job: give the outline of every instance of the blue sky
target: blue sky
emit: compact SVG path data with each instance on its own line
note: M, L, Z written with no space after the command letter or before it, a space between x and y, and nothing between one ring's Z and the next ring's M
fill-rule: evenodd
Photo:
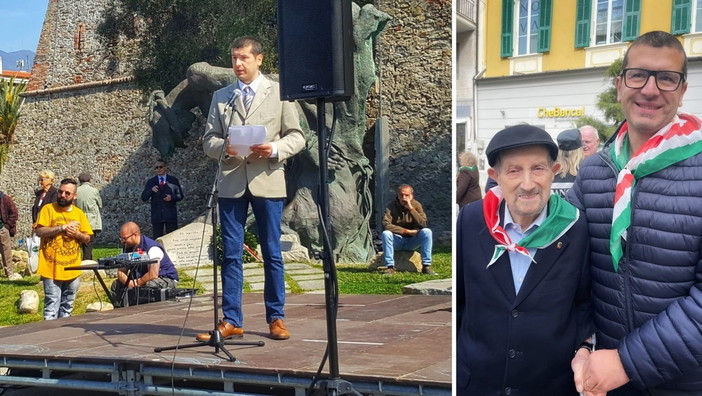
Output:
M0 24L0 50L11 52L19 50L29 50L35 53L49 0L0 0L0 14L2 17Z

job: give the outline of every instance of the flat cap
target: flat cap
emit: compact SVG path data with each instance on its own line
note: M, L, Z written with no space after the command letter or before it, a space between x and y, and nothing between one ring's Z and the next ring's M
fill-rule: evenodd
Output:
M80 173L78 178L81 183L88 182L92 179L92 176L87 172L84 172Z
M502 151L519 147L535 145L543 145L547 148L552 159L555 161L558 154L558 147L554 142L550 135L544 130L532 125L524 125L520 124L506 128L496 133L488 144L486 151L486 155L490 166L494 166L497 162L498 154Z
M580 132L578 129L570 129L562 132L557 136L557 141L559 149L565 151L570 151L575 150L582 147L582 140Z

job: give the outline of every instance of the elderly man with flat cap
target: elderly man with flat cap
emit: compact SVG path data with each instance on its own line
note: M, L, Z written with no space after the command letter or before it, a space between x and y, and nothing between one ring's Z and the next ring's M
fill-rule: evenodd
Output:
M456 284L457 306L457 393L463 395L577 395L570 365L574 355L582 355L582 360L576 359L573 364L584 363L593 329L589 299L589 275L587 263L587 227L578 210L556 194L551 195L551 184L560 166L555 162L559 149L546 131L531 125L517 125L502 130L493 137L486 150L490 168L487 174L498 183L480 200L461 209L457 223L457 265Z

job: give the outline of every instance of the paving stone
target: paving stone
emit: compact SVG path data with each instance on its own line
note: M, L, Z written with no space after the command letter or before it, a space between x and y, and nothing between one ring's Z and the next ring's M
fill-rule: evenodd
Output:
M314 268L306 264L300 263L289 263L291 264L286 263L285 266L286 271L289 270L299 269L303 269Z
M403 294L439 295L452 295L452 278L446 279L435 279L413 284L407 285L403 287Z
M310 290L317 290L324 289L324 281L322 280L311 280L307 281L297 282L299 287L307 291Z
M315 274L311 274L313 275L295 275L291 277L297 282L300 283L300 281L313 280L319 280L324 278L319 276L321 275Z
M291 270L293 271L286 270L285 272L288 274L314 274L323 275L324 273L323 271L314 269L312 268L307 268L309 269Z

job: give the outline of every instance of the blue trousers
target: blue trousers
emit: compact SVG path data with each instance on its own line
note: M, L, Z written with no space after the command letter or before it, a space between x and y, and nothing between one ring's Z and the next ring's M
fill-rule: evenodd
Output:
M242 299L243 279L243 261L242 261L245 225L249 204L254 214L258 229L258 236L264 262L264 295L266 314L266 319L269 323L275 320L284 318L285 290L284 267L280 245L282 212L285 199L281 198L277 199L254 197L247 192L244 196L237 198L219 198L218 202L224 255L221 271L222 283L222 303L223 319L233 325L239 327L243 327Z
M383 231L382 236L384 262L386 266L390 267L394 266L394 251L411 251L420 248L420 252L422 261L422 265L431 265L432 261L431 252L432 254L432 231L428 228L424 228L419 231L417 235L412 237L402 236L395 234L390 231Z
M44 304L44 320L51 320L71 316L75 300L80 284L80 276L72 280L62 281L46 278L42 278L45 293Z

